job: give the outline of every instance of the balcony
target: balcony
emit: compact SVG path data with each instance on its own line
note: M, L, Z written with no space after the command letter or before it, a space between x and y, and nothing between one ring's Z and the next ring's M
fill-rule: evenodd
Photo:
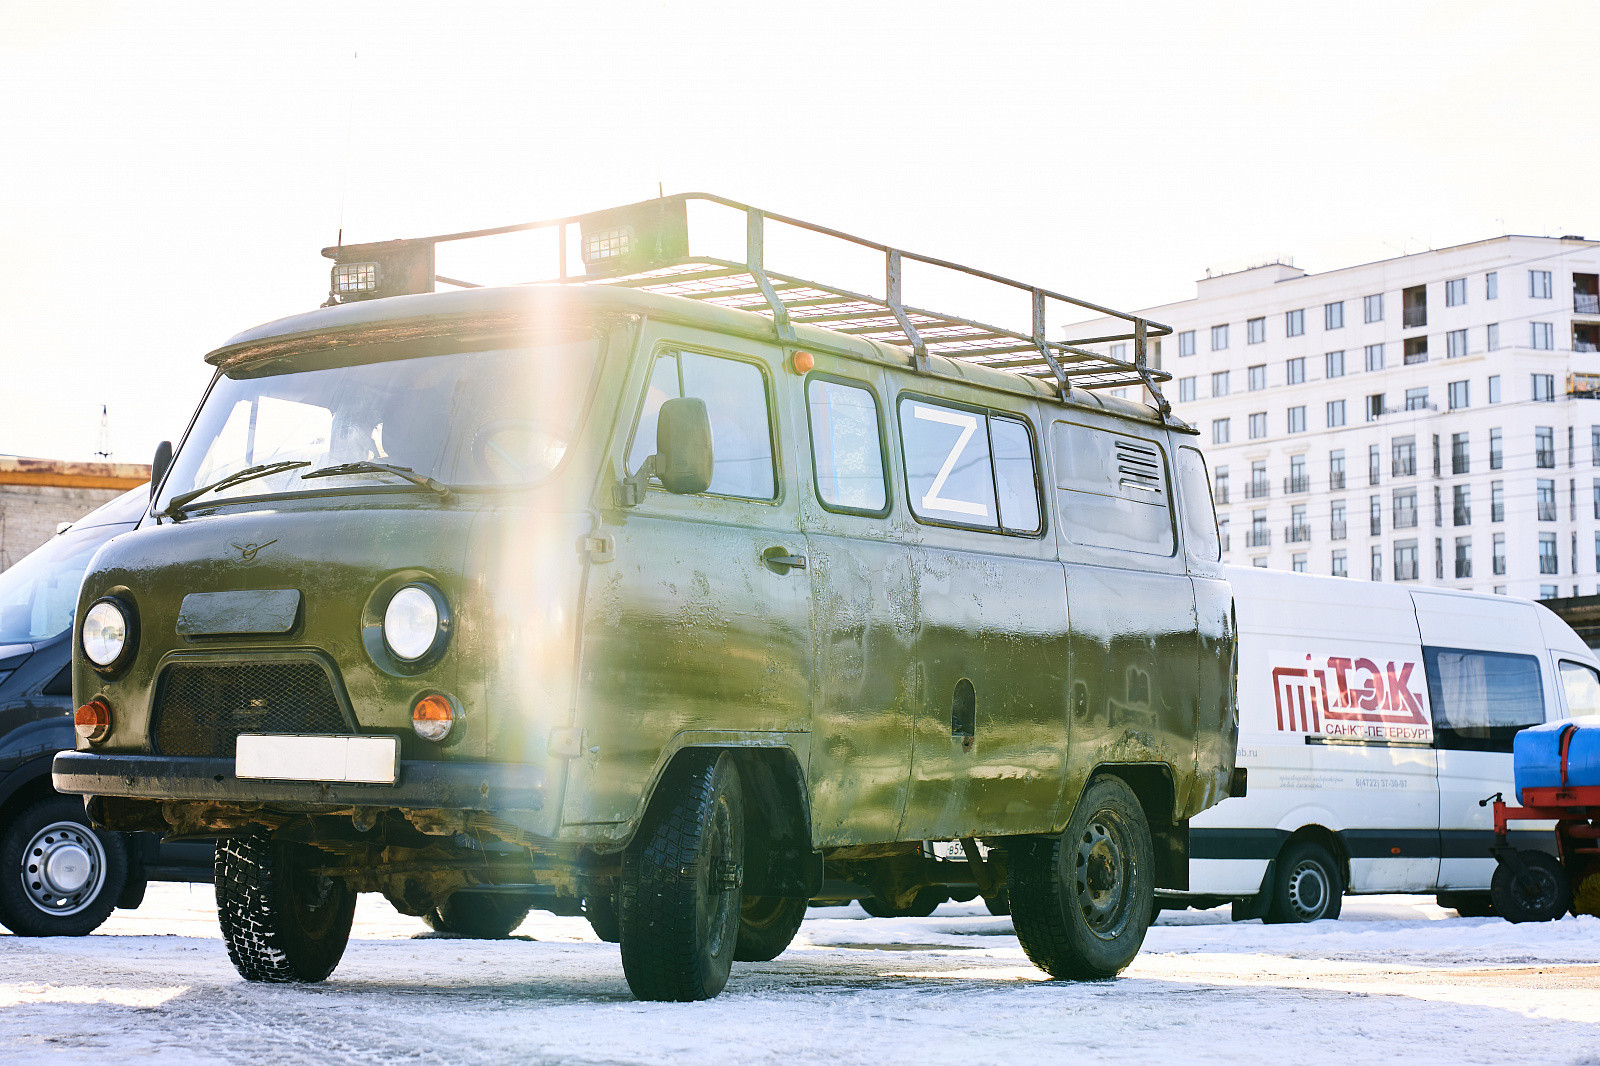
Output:
M1555 454L1553 449L1539 448L1535 454L1537 468L1546 469L1555 469Z
M1338 470L1330 473L1330 481L1329 488L1333 491L1337 491L1345 489L1346 485L1346 476L1344 470Z
M1220 534L1221 551L1224 553L1231 552L1231 536L1227 533Z
M1416 465L1415 456L1407 458L1396 458L1392 464L1392 475L1397 478L1412 477L1416 475Z
M1403 328L1409 329L1425 327L1427 323L1427 314L1425 306L1410 306L1403 309Z
M1471 512L1470 507L1464 507L1458 506L1453 509L1453 524L1456 526L1465 526L1471 524Z
M1260 528L1246 531L1246 547L1265 547L1271 544L1270 529Z
M1347 522L1338 520L1330 522L1330 539L1336 541L1345 540L1347 536Z
M1309 492L1309 475L1298 475L1284 478L1284 494L1297 494Z
M1216 485L1214 489L1214 502L1217 504L1228 504L1230 501L1230 491L1227 483L1223 482Z
M1395 508L1393 514L1392 525L1394 529L1413 528L1418 525L1418 511L1414 508L1403 508Z
M1285 529L1285 543L1305 543L1311 541L1311 530L1309 526L1304 524L1292 524Z
M1578 314L1595 315L1600 315L1600 294L1592 294L1576 293L1574 297L1573 311Z
M1245 487L1245 497L1249 499L1267 498L1270 494L1270 488L1268 483L1264 480L1258 480L1247 483Z

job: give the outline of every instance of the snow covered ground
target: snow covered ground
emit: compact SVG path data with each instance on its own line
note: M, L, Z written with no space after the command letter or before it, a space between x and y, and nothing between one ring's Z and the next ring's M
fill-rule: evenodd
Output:
M970 904L947 904L929 919L872 920L856 907L813 910L791 950L772 963L737 965L727 989L716 1001L689 1005L636 1003L628 994L615 947L595 941L584 920L533 913L511 942L441 938L373 896L362 896L350 949L330 982L302 987L250 985L237 978L218 936L210 888L154 884L142 909L117 913L95 936L79 939L32 940L0 935L0 1062L114 1065L218 1062L279 1064L470 1063L919 1064L1116 1062L1139 1063L1537 1063L1600 1064L1600 919L1586 918L1533 926L1455 917L1421 896L1347 899L1342 921L1295 927L1229 922L1226 911L1165 913L1138 960L1118 981L1075 984L1046 981L1024 958L1005 920Z

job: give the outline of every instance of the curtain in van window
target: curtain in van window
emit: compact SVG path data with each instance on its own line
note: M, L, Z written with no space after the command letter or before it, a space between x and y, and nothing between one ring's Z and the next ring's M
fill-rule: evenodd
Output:
M1454 649L1424 648L1424 652L1437 747L1449 749L1510 752L1512 738L1518 730L1545 721L1539 662L1534 656Z

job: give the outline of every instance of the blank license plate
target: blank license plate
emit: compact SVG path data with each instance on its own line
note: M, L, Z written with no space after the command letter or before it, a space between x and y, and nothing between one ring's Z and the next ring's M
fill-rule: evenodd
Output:
M239 778L302 781L393 784L398 780L399 758L399 738L392 736L363 736L240 734L237 739L235 775Z

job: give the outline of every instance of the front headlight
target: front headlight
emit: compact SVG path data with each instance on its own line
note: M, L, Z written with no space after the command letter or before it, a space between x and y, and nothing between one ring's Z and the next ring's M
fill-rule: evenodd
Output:
M385 643L392 654L404 661L414 661L423 657L434 647L440 632L441 614L438 600L427 590L415 584L399 589L390 600L384 614L383 633Z
M102 600L92 605L86 613L81 632L83 651L93 664L102 668L111 667L122 657L128 646L130 624L128 617L122 607L110 600Z

